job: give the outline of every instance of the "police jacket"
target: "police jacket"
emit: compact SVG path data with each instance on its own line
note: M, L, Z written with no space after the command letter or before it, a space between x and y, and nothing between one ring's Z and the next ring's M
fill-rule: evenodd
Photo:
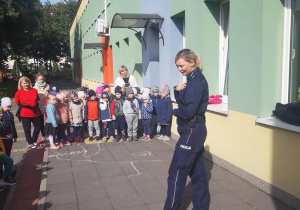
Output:
M187 77L187 83L185 88L179 91L174 90L175 98L178 104L178 109L173 109L173 115L182 120L190 120L197 116L203 116L205 113L207 108L209 95L208 85L206 79L198 67L192 71Z

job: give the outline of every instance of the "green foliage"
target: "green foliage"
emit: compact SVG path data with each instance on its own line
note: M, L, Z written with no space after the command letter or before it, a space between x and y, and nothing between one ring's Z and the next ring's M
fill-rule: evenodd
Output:
M58 71L58 64L55 62L53 62L53 66L52 71L54 73Z
M11 74L12 76L16 76L17 74L17 64L15 61L13 67Z
M0 0L0 52L0 68L3 67L4 63L9 55L14 59L27 57L32 58L45 65L47 71L50 72L51 66L47 63L53 61L57 62L60 57L68 57L70 53L69 40L69 32L76 9L77 5L77 1L73 0L66 0L53 4L48 1L42 5L40 0ZM20 70L23 72L30 72L32 68L27 67Z
M17 91L18 84L18 80L8 79L10 80L7 80L5 84L0 84L0 98L5 97L12 97L10 98L14 97L14 96Z

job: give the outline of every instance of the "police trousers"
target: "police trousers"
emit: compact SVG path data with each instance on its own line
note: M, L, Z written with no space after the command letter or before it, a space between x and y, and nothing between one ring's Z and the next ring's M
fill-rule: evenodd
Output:
M207 134L205 122L197 122L193 128L186 123L178 124L178 133L181 135L176 145L172 161L169 169L168 186L167 196L164 208L164 210L178 210L180 206L185 187L186 186L187 176L190 176L191 178L193 193L193 197L192 201L194 210L209 210L210 197L209 192L208 183L204 161L204 157L205 153L204 148L204 144Z

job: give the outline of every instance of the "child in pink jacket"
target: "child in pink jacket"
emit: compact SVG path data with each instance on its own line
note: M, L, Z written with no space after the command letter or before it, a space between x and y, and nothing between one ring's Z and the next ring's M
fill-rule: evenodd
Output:
M60 93L62 94L57 94L58 103L57 105L57 109L60 119L58 127L57 137L57 141L58 141L60 147L67 146L71 145L71 144L67 139L66 133L67 123L68 123L70 118L72 118L72 115L68 105L66 102L68 95L67 93Z

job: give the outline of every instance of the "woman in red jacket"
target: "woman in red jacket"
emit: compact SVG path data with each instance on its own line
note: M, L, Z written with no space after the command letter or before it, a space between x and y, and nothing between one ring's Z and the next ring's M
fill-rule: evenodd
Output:
M15 102L19 107L19 108L16 115L22 121L22 125L24 130L26 139L30 148L36 148L37 146L37 140L40 130L40 117L41 113L39 109L38 104L39 98L37 90L33 88L32 87L31 81L26 77L22 77L19 79L18 86L18 90L15 95ZM31 124L32 123L34 128L32 137L31 134Z

